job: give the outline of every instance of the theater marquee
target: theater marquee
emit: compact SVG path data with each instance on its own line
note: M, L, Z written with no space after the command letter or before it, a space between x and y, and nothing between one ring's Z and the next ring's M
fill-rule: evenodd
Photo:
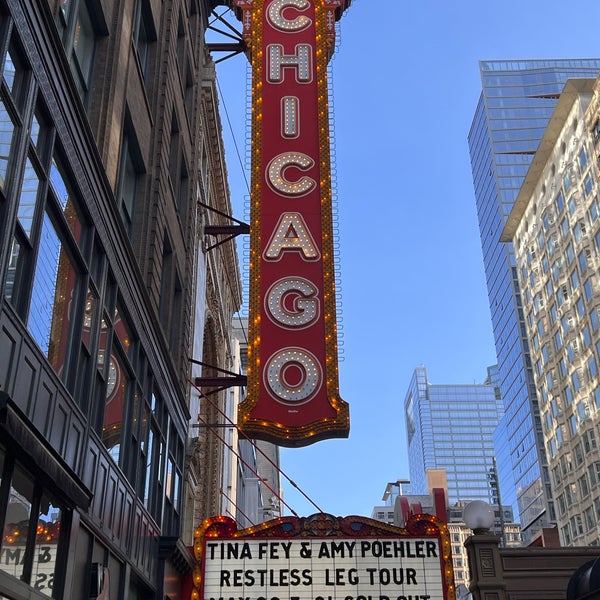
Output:
M238 425L247 435L291 447L307 445L321 439L347 436L349 432L349 412L347 403L339 396L334 268L327 64L333 50L336 22L351 0L233 0L242 23L253 71L251 174L249 330L247 399L239 407Z
M280 518L246 530L237 531L234 521L223 516L207 520L197 532L194 549L198 565L194 573L194 589L191 600L455 600L455 594L449 536L446 525L430 515L418 515L409 521L405 530L360 517L337 518L321 513L308 518Z

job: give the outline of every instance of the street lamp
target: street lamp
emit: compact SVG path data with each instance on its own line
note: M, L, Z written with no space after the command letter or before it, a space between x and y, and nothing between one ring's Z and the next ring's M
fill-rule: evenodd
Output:
M466 525L471 529L472 529L475 535L487 534L493 525L494 523L494 513L490 505L485 502L480 500L476 500L471 502L465 506L463 513L463 519Z
M475 535L469 536L464 543L467 553L470 576L469 590L474 600L485 600L491 598L508 598L505 594L506 585L502 577L502 566L498 544L501 539L497 536L490 534L490 529L494 523L494 512L491 506L483 501L473 501L465 506L463 513L463 519L466 525L472 530Z

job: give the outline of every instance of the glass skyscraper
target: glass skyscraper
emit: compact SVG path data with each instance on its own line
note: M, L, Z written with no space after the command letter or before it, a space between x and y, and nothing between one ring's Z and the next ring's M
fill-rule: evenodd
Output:
M425 366L414 370L404 403L409 455L410 485L412 494L428 494L427 469L445 469L448 486L448 500L451 506L461 501L481 500L494 504L496 492L492 483L494 452L493 434L504 412L503 405L492 384L452 385L433 385L428 382Z
M515 496L525 542L541 527L551 524L555 520L538 406L525 331L524 318L512 244L499 243L500 235L559 96L568 78L577 77L595 77L600 71L600 59L566 60L480 61L482 90L468 137L483 256L499 371L499 383L505 409L502 437L508 450L499 456L498 465L500 487L503 491L503 502ZM503 459L509 453L510 461Z

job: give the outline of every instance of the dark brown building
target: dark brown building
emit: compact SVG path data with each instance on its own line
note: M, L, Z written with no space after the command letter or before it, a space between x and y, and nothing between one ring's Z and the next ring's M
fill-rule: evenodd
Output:
M595 600L600 599L600 587L598 579L598 568L592 566L600 556L597 547L537 547L499 548L500 537L487 534L477 533L466 540L465 544L468 554L471 577L469 588L473 600ZM595 580L589 578L588 571L595 574Z
M190 567L188 550L197 521L217 510L221 450L205 431L190 428L190 416L201 412L190 361L198 347L216 366L227 368L230 319L241 303L237 257L232 243L205 254L203 227L231 213L220 133L213 63L203 43L210 8L207 0L0 0L0 435L0 598L12 600L44 598L179 599Z

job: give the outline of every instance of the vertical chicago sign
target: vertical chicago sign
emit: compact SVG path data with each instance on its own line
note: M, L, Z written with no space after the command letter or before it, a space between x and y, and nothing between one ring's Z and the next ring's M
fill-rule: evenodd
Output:
M327 64L333 52L336 21L350 4L350 0L233 0L242 24L252 66L252 134L250 238L250 288L247 398L239 406L238 425L249 436L292 447L304 446L322 439L347 436L349 432L349 407L339 396L334 268Z

